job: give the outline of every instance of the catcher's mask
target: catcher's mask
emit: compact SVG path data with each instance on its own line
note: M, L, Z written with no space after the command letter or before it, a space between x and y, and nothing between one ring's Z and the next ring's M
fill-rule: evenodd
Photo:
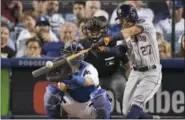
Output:
M91 42L95 43L106 34L108 29L107 28L107 22L101 19L101 17L93 17L93 18L87 21L82 28L82 32L86 35L87 38L91 40Z
M69 56L73 55L83 50L84 49L82 45L79 43L75 41L69 43L67 43L62 51L63 56L66 58ZM82 55L78 57L77 58L70 61L70 62L72 66L76 66L80 65L80 64L84 59L84 55Z

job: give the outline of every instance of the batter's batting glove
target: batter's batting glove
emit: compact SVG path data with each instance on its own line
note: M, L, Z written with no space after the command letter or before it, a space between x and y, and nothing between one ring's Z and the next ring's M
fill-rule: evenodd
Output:
M102 52L109 52L110 51L109 47L103 46L99 46L96 45L92 46L93 50L96 50Z
M103 46L99 46L97 49L101 52L105 52L109 53L110 52L110 48L108 47Z
M97 48L101 46L108 46L110 42L110 37L104 37L106 38L101 38L97 43L93 43L91 47L93 48Z

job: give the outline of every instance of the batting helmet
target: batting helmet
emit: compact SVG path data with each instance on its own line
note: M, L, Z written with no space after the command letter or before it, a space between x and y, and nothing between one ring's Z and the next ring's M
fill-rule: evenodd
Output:
M138 16L137 11L135 7L129 4L124 4L120 6L119 6L117 10L117 18L114 20L120 19L124 19L131 22L136 23L138 19Z

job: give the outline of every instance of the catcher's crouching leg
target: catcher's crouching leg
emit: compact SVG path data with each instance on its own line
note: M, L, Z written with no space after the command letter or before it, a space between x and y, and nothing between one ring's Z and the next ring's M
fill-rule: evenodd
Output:
M44 96L44 105L47 112L48 117L51 119L56 119L60 118L60 104L61 100L64 95L64 93L62 91L58 90L56 86L52 85L48 85L46 88L46 92Z
M111 103L110 105L109 99L105 90L101 89L99 89L97 90L91 94L91 100L94 108L95 108L97 116L97 119L110 119L111 107Z

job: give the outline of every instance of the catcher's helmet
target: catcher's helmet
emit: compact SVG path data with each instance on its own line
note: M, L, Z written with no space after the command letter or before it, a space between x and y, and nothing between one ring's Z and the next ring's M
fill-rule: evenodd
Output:
M71 79L72 71L72 66L75 66L80 65L81 61L84 59L84 55L81 55L81 56L71 61L69 62L71 63L66 62L60 66L59 66L53 70L47 73L46 76L47 80L57 82L59 81ZM72 41L74 42L67 43L62 51L63 56L55 60L55 61L53 62L58 61L74 54L75 54L84 49L82 45L81 44L76 42L77 41Z
M53 82L57 82L65 80L71 79L72 71L71 65L67 62L65 62L65 63L60 66L59 66L51 71L47 72L46 75L46 79ZM54 62L58 61L63 59L63 60L66 58L61 57L56 59L55 58Z
M71 42L66 44L63 50L62 50L64 58L65 57L67 57L77 53L83 50L84 48L81 44L75 41L73 41ZM84 60L84 55L82 55L77 58L69 62L73 65L76 65L82 63L80 62Z
M108 29L107 28L107 22L103 19L100 17L93 17L93 18L88 20L84 25L82 29L83 33L85 34L88 39L92 40L92 42L96 42L106 34Z
M117 10L117 18L114 20L120 19L124 19L131 22L136 23L138 19L138 16L136 8L132 5L126 4L122 4L124 5L119 6Z

